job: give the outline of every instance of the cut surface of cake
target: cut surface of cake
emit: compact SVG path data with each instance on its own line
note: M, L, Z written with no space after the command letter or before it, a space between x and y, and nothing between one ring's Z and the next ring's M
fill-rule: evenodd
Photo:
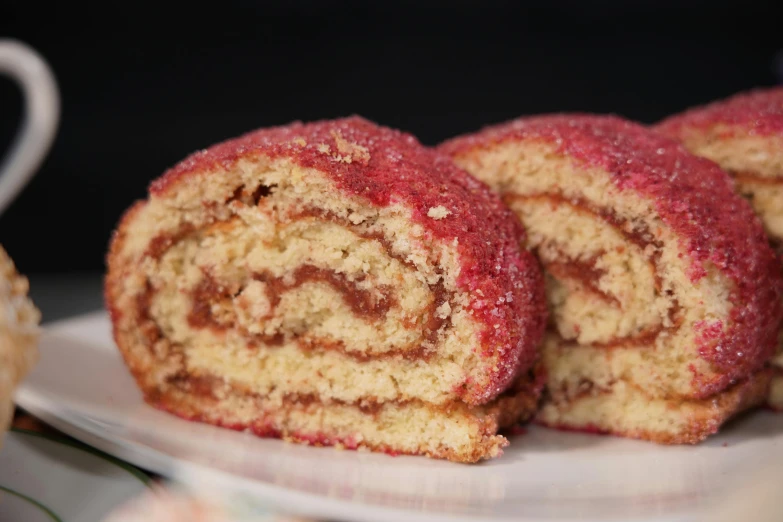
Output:
M736 190L748 200L763 222L771 244L779 255L783 255L783 87L751 90L701 107L696 107L666 119L653 128L658 131L680 141L693 153L716 162L734 178ZM783 341L772 364L775 374L770 390L769 404L776 409L783 410Z
M0 318L0 441L2 441L2 435L8 428L12 420L14 408L13 397L16 388L38 359L37 345L39 334L40 313L28 297L29 285L28 280L17 272L13 262L4 249L0 247Z
M412 136L354 118L262 129L195 153L152 183L148 199L133 206L121 221L110 248L105 291L117 343L148 403L186 418L297 442L410 454L472 462L498 455L508 441L497 430L531 416L543 385L535 370L546 318L543 275L533 255L521 247L525 233L513 215L490 189L453 165L449 158L420 145Z
M749 204L734 193L730 177L713 163L689 154L680 144L619 117L582 114L561 114L519 119L445 142L439 149L453 157L456 163L495 189L520 218L527 231L529 244L544 264L551 318L542 353L547 380L544 403L537 419L547 426L608 433L666 443L696 443L711 434L729 417L763 401L771 374L765 366L774 351L781 314L781 279L777 261Z

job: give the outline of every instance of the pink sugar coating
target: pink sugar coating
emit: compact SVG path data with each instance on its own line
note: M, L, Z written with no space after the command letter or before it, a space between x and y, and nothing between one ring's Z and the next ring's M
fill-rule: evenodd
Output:
M689 109L679 114L668 117L653 127L656 131L672 136L679 136L684 128L693 128L702 129L720 125L726 126L725 132L729 134L740 132L763 136L783 136L783 87L774 87L752 90L737 94L723 100L719 100L705 105Z
M706 276L709 262L736 284L730 298L733 305L729 325L717 321L697 325L697 339L700 355L712 364L721 375L718 379L708 380L700 375L693 375L699 391L697 398L710 396L761 367L774 352L777 342L777 330L783 316L781 301L783 290L779 263L769 245L761 224L748 203L735 193L731 178L714 163L694 156L678 143L637 124L618 117L583 114L556 114L521 119L483 129L478 133L449 140L438 148L455 158L511 141L539 141L553 144L558 152L573 159L578 166L605 170L619 189L633 192L652 202L659 216L680 239L680 246L690 259L690 279L695 283Z
M230 169L240 160L263 156L274 159L283 158L302 166L322 171L346 194L362 198L367 204L382 207L399 204L412 210L412 218L431 236L442 241L458 242L461 271L457 284L471 297L470 308L474 318L484 325L478 350L482 357L497 357L498 362L490 372L490 385L467 381L460 393L464 401L471 404L484 404L503 392L517 375L528 370L537 358L538 345L547 321L543 278L537 260L519 246L524 240L524 231L516 218L488 187L454 165L448 157L423 146L411 135L377 125L360 117L342 119L261 129L193 154L151 184L151 197L163 197L193 176L215 173ZM441 220L428 217L430 210L441 206L451 212ZM348 149L355 146L367 149L354 154Z

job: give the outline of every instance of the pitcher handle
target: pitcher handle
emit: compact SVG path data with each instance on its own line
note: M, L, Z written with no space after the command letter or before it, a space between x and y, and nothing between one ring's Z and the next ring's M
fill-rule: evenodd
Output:
M9 151L0 164L0 214L2 214L22 189L30 180L50 149L58 126L60 113L60 98L54 74L46 62L35 50L20 42L13 40L0 40L0 73L4 73L15 79L22 89L25 105L22 127L15 137Z

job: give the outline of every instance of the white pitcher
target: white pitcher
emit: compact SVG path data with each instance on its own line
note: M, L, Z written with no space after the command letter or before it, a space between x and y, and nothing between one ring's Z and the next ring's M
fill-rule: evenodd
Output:
M45 60L35 51L25 44L14 40L0 39L0 72L15 79L23 91L25 106L22 126L6 156L0 164L0 213L1 215L32 177L50 149L58 126L60 113L60 99L54 75Z

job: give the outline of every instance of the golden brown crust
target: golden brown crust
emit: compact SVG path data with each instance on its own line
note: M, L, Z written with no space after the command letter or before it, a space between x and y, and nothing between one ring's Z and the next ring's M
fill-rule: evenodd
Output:
M650 441L661 444L673 445L682 444L695 444L718 432L719 428L729 419L740 413L764 403L773 377L773 369L764 369L712 397L700 400L656 399L648 396L641 390L635 389L629 393L635 396L634 401L643 401L647 406L654 404L666 410L665 414L672 425L676 424L680 428L670 431L646 428L641 421L635 426L621 426L617 424L581 423L573 419L573 409L579 407L580 401L592 401L597 404L602 401L608 403L614 399L612 390L580 397L575 397L571 400L557 403L548 403L536 419L538 423L552 428L573 431L607 434Z
M203 422L241 431L250 431L259 436L280 438L287 441L317 446L338 446L344 449L366 449L395 455L400 454L420 455L464 463L473 463L497 456L508 443L507 438L496 434L499 428L510 427L531 417L537 408L536 391L540 386L539 377L531 375L519 380L514 388L484 407L471 407L459 402L436 406L416 401L404 403L389 402L372 404L346 404L335 401L324 403L314 397L293 397L273 404L258 396L226 385L218 379L208 379L198 382L185 382L166 387L163 392L158 388L145 388L143 392L148 403L185 419ZM473 441L458 448L444 445L434 448L423 445L416 449L402 450L391 441L387 444L362 440L360 436L340 434L327 429L316 431L299 431L286 425L293 413L317 416L344 409L357 410L364 416L383 417L388 409L407 411L423 410L436 419L459 418L461 422L472 426Z

